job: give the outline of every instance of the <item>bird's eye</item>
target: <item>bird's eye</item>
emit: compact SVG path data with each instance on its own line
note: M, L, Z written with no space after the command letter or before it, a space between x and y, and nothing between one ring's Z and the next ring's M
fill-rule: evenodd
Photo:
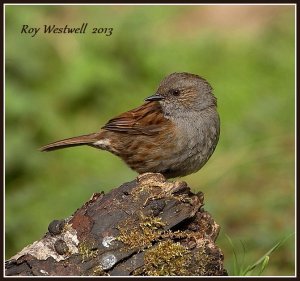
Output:
M175 96L179 96L180 95L180 91L177 89L173 89L175 90L171 90L172 95Z

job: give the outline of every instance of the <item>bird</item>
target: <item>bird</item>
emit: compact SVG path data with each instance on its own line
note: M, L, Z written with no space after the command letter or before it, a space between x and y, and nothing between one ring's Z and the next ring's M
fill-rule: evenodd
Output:
M41 151L49 151L78 146L85 145L102 150L108 151L118 156L132 169L140 174L149 172L154 173L160 173L167 178L182 177L199 171L205 164L214 152L219 140L220 130L220 119L217 109L217 99L214 95L212 87L207 80L198 75L185 72L175 72L163 78L154 94L145 99L143 104L138 107L123 113L111 119L97 132L69 138L53 142L40 148Z

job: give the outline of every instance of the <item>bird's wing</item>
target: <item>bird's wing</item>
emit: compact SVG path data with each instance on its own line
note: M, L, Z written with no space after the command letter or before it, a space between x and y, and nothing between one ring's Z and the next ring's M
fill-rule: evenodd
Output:
M154 135L160 132L166 124L165 122L171 122L164 117L160 104L154 101L145 103L139 107L124 113L108 121L108 123L102 128L110 131L123 132L129 134L137 134Z

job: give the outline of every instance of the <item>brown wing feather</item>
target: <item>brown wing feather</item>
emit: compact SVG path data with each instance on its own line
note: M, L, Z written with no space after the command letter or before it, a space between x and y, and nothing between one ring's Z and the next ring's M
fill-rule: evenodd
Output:
M157 102L147 102L139 107L124 113L108 121L108 123L101 129L105 129L111 131L123 132L129 134L141 134L152 135L157 133L162 130L162 126L159 124L164 120L164 116L160 104Z

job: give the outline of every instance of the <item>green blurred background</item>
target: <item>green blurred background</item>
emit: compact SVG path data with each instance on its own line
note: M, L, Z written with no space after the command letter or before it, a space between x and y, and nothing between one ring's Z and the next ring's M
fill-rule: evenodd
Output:
M40 237L46 232L50 220L68 217L96 192L109 190L135 178L137 174L129 169L122 161L112 154L87 147L80 147L49 153L41 153L36 149L51 141L96 131L111 117L141 104L144 98L154 93L160 80L169 73L185 71L198 74L206 78L213 85L221 118L221 137L215 153L203 169L197 173L183 178L195 192L201 190L205 195L205 207L222 228L217 242L225 254L225 265L231 274L233 265L233 254L225 234L229 235L239 249L241 240L246 246L245 263L249 264L257 260L279 240L294 232L295 138L295 34L295 6L230 5L200 6L58 6L5 6L5 65L6 69L5 120L5 252L7 259ZM269 264L263 275L294 275L295 244L293 236L271 256ZM89 24L87 34L39 34L34 37L20 33L23 24L43 28L44 24L79 26L85 22ZM114 27L112 36L90 33L91 27Z

